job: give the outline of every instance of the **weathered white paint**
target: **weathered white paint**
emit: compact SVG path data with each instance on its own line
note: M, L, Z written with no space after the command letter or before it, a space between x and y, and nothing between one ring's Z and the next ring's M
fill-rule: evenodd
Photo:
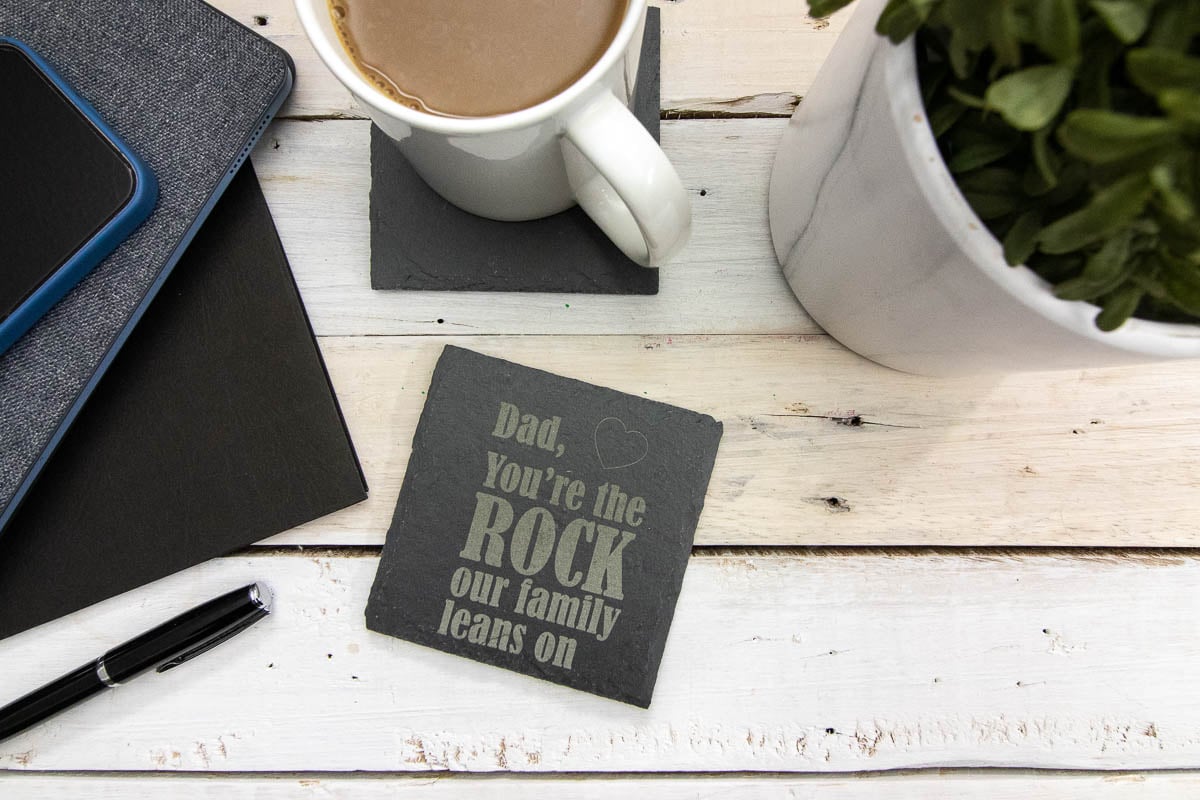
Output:
M734 4L724 0L656 0L652 4L662 8L662 104L665 109L706 111L721 108L737 114L747 106L764 113L789 114L796 95L806 91L848 17L844 11L827 21L808 18L806 0L742 0ZM365 116L346 90L322 65L301 29L291 0L213 0L214 5L289 50L297 66L297 87L282 112L284 116Z
M1200 794L1200 776L1195 773L1019 773L965 770L955 772L840 776L798 775L735 776L693 775L620 777L550 775L546 776L384 775L221 776L217 775L153 778L141 776L69 776L14 773L0 778L0 788L11 800L57 800L69 796L86 796L95 800L134 800L169 796L175 800L278 800L296 798L320 798L324 800L439 800L481 796L494 800L527 800L532 797L568 800L647 798L654 800L734 799L739 800L880 800L1026 800L1043 797L1059 800L1122 800L1153 797L1157 800L1193 798Z
M209 563L0 644L0 703L241 580L266 579L281 598L276 616L199 662L122 687L0 747L0 794L9 797L531 796L1021 798L1043 793L1062 798L1191 797L1200 791L1195 774L997 774L687 776L671 771L856 771L945 764L1148 769L1200 767L1200 708L1193 677L1199 660L1200 558L1186 554L837 553L708 555L692 559L651 711L633 709L366 632L361 615L377 559L370 554L254 555ZM697 232L655 299L370 292L367 274L367 123L340 121L277 123L254 157L318 332L339 335L322 343L375 492L369 503L279 538L291 542L379 542L395 497L428 375L443 338L378 339L361 334L491 334L455 343L718 415L727 431L698 536L700 543L1195 544L1199 451L1188 389L1197 379L1185 366L1017 377L993 384L918 380L869 365L820 336L760 336L819 332L789 294L772 256L766 225L766 180L783 121L667 121L663 144L694 194ZM667 114L788 114L807 89L845 18L826 26L803 18L803 0L691 0L663 4L663 106ZM285 116L361 117L303 40L289 0L217 0L217 5L283 44L297 60L299 80ZM33 775L36 770L356 771L389 771L385 776ZM446 769L664 773L581 782L564 775L485 778L395 774ZM840 425L828 417L854 417L906 428ZM529 333L662 335L517 337Z
M446 343L715 415L726 426L696 540L705 545L1171 545L1200 545L1200 438L1193 387L1200 381L1200 363L976 379L930 380L889 370L850 354L826 336L476 336L472 337L333 337L321 343L371 489L367 502L279 536L272 542L318 544L381 543L390 521L433 366Z
M1200 555L922 554L842 553L814 555L718 555L695 557L689 565L651 709L641 710L368 632L361 616L378 559L372 556L248 556L216 561L0 644L0 667L6 696L30 688L168 615L251 578L268 581L278 594L277 613L219 650L164 675L146 676L0 745L0 767L39 770L371 771L851 771L977 765L1104 769L1200 768L1200 693L1195 692L1195 665L1200 662Z
M354 121L282 122L268 130L253 159L316 330L322 335L488 333L813 333L821 330L805 315L783 278L771 248L766 212L770 165L784 120L724 120L664 122L661 143L691 193L694 219L691 240L679 256L661 270L658 296L573 295L516 293L377 291L370 289L369 160L369 121Z

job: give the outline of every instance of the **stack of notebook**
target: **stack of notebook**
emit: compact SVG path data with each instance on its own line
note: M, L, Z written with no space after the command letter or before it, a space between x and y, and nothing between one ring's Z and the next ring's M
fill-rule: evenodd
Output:
M361 500L367 488L256 177L242 164L291 87L291 64L283 51L198 0L164 0L134 15L121 0L58 0L54 3L0 3L0 29L34 47L154 170L160 185L159 204L141 227L0 358L0 637L9 635Z

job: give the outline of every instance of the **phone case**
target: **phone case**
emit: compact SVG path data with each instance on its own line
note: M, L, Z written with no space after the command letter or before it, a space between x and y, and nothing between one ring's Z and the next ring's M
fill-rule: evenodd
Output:
M290 57L281 48L201 0L52 0L0 2L0 30L39 52L78 93L87 99L154 172L159 186L159 199L146 221L77 284L0 357L0 534L231 180L291 90L294 72Z
M106 123L94 108L68 85L43 58L22 42L13 38L0 36L0 47L9 46L19 50L127 161L134 175L134 188L129 199L117 213L56 270L8 316L0 321L0 354L6 350L92 269L118 246L150 213L157 199L158 187L154 174L147 166Z

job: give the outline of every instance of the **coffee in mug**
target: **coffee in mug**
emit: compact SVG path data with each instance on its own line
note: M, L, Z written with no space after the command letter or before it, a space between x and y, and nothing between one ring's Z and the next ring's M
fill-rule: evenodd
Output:
M500 115L532 107L559 94L583 76L604 54L616 36L626 12L627 0L395 0L329 0L330 12L341 44L360 73L379 91L410 108L445 117L470 118Z

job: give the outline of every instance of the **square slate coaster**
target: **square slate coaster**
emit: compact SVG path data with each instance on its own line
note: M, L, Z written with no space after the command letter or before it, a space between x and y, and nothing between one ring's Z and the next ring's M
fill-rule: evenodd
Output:
M722 424L709 416L548 373L447 345L434 372L395 513L365 613L368 629L641 707L648 707L722 431Z
M658 294L658 270L640 267L625 257L578 207L547 218L525 222L501 222L481 218L461 210L441 198L415 172L389 137L373 125L371 133L371 280L373 289L557 292L605 294ZM635 94L634 113L655 139L659 139L659 85L660 29L659 8L649 8Z

